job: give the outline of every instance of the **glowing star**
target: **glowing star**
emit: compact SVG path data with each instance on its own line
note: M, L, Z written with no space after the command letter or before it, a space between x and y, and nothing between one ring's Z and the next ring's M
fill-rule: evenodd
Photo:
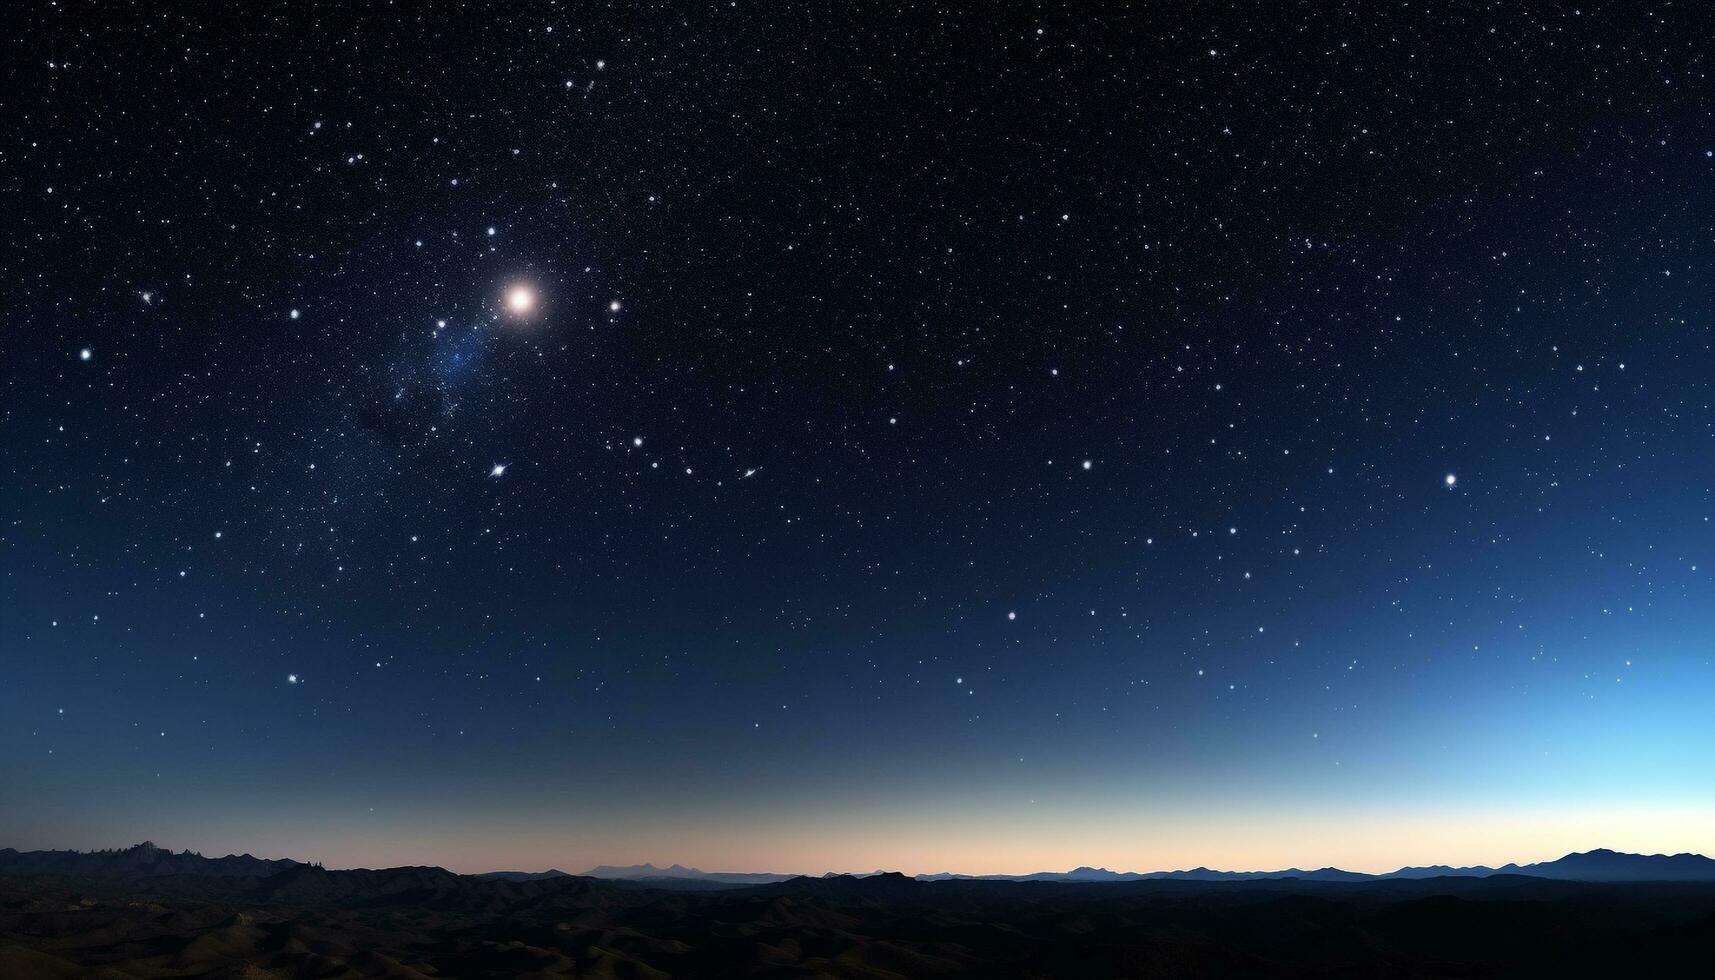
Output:
M1444 478L1445 487L1451 488L1455 486L1457 481L1456 475L1452 473L1448 473Z
M79 358L83 361L90 361L93 357L93 351L89 348L84 348L79 351Z
M608 308L611 314L620 312L622 308L621 300L615 299L609 302Z
M512 287L507 294L506 301L507 308L515 315L523 316L531 312L536 307L536 295L529 287L520 285Z
M498 463L493 465L490 474L491 478L501 478L505 473L507 468L505 464Z
M299 681L299 676L295 673L290 673L287 677L287 682L290 684L297 684Z

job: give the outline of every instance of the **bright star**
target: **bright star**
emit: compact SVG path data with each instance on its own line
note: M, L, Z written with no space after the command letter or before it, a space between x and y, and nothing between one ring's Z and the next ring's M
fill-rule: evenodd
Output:
M618 313L622 308L621 300L615 299L610 302L608 306L610 313Z
M511 287L507 295L506 301L508 309L515 315L525 315L532 311L536 304L536 295L529 287L522 285Z
M89 348L82 348L79 353L80 360L85 361L90 361L93 356L93 351Z
M491 478L499 478L503 476L507 468L505 464L498 463L493 465L491 472Z
M1452 473L1447 473L1444 479L1445 485L1450 488L1456 485L1457 479L1456 475Z

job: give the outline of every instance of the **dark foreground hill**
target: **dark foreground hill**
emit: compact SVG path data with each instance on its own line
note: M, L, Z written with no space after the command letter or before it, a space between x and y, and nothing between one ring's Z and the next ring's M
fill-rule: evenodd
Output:
M334 872L298 864L270 876L0 874L0 977L412 978L611 977L1407 977L1715 976L1715 885L1700 882L1590 883L1507 875L1346 882L1305 880L1080 882L918 881L901 876L810 878L711 892L668 891L578 876L509 880L456 875L434 867Z

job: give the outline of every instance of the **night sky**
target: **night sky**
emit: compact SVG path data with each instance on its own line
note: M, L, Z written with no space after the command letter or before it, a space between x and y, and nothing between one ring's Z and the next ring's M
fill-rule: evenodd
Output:
M1132 869L1534 861L1574 849L1711 850L1715 824L1715 108L1708 10L1695 3L1146 5L1131 9L746 3L572 6L27 3L9 13L0 101L0 269L5 279L0 483L0 846L109 848L138 841L357 865L433 863L464 871L675 860L716 870L1024 872L1086 864Z

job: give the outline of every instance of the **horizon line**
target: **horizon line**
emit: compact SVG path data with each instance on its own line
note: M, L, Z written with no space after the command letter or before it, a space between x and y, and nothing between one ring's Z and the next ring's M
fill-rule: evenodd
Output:
M830 876L863 877L894 873L913 879L937 876L961 878L1012 878L1036 875L1062 875L1084 870L1120 875L1167 875L1202 871L1227 874L1288 875L1293 872L1339 871L1343 873L1382 877L1412 868L1447 868L1453 870L1484 868L1491 870L1547 863L1573 856L1600 852L1639 857L1711 857L1699 851L1624 851L1600 845L1533 860L1513 859L1501 864L1455 864L1440 862L1421 864L1401 864L1385 871L1356 871L1330 864L1307 867L1297 864L1281 868L1215 868L1203 863L1190 867L1137 870L1116 870L1102 865L1080 864L1064 870L1040 869L1023 872L910 872L899 869L880 868L864 871L786 872L770 871L711 871L676 861L663 866L649 861L630 864L597 863L585 871L571 872L551 865L534 871L520 868L493 868L482 871L458 871L444 864L357 865L332 867L321 861L291 857L261 857L250 852L234 852L212 857L201 850L164 847L147 838L121 847L65 848L36 848L28 851L8 845L0 848L18 853L65 852L90 854L124 852L148 846L173 854L188 854L210 860L225 858L248 858L265 861L289 861L302 866L318 866L331 871L378 871L405 868L434 868L461 876L493 874L544 874L555 872L571 877L599 877L588 873L605 868L650 868L662 872L674 867L704 875L738 875L818 878Z

